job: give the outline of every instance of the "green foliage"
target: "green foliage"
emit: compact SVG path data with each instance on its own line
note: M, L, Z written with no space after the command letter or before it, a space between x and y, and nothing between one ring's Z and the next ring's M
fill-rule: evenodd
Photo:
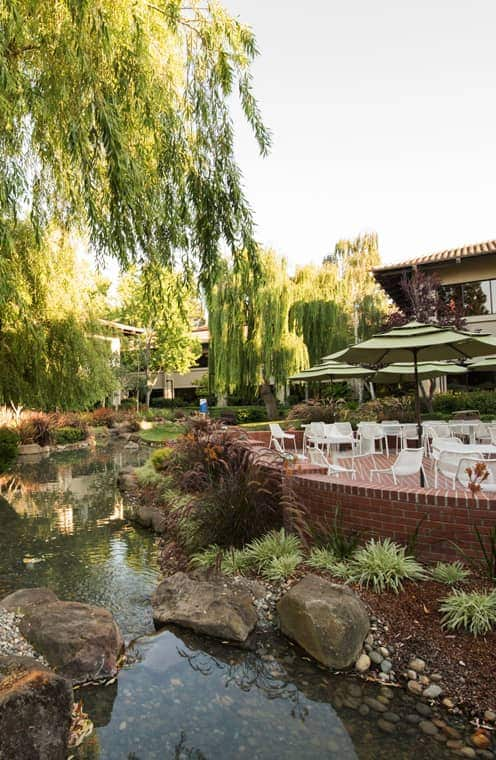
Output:
M340 410L339 419L349 421L353 424L364 421L379 421L393 419L403 422L413 421L414 415L413 399L408 396L402 398L390 397L386 397L369 401L362 404L356 409L352 409L344 407Z
M178 252L182 250L186 268L198 261L204 284L214 274L221 238L226 241L234 256L241 247L253 253L252 221L234 157L234 135L230 106L235 93L263 154L271 143L251 90L251 63L258 52L251 30L229 15L220 4L192 2L186 8L177 0L100 0L96 2L10 0L1 6L0 45L0 208L2 253L9 249L12 227L24 211L38 232L48 216L89 229L90 243L101 255L112 254L126 267L131 259L159 260L170 266Z
M237 424L243 424L253 422L267 421L267 413L265 407L252 405L254 406L240 406L214 407L210 409L210 416L214 419L220 418L226 414L233 414Z
M357 531L346 532L343 526L343 514L341 508L338 506L335 511L332 527L330 531L326 531L322 534L318 536L318 542L334 556L338 561L347 559L352 557L360 542L360 533Z
M83 429L75 427L63 426L54 429L51 433L51 438L55 444L64 444L73 443L84 440L86 436Z
M86 409L111 394L117 384L111 360L109 344L96 321L101 312L106 285L78 259L74 245L67 234L53 226L38 241L27 223L19 223L10 237L9 249L0 256L0 312L2 319L0 334L0 401L42 409Z
M298 566L302 561L302 557L300 553L296 551L290 553L286 553L281 556L272 558L262 569L262 574L265 579L272 581L280 581L285 580L293 574Z
M2 472L8 468L10 464L12 464L16 457L20 440L18 433L10 428L2 427L0 430L0 472Z
M342 407L344 402L341 399L337 400L331 400L325 403L312 399L295 405L288 411L287 420L301 420L302 424L308 424L313 421L320 422L331 423L335 422Z
M160 473L156 471L149 458L142 466L138 467L134 470L138 484L141 486L150 487L160 487L162 484L162 477Z
M314 547L311 551L309 556L306 561L306 564L313 568L321 570L327 570L331 572L335 569L336 565L339 561L332 551L325 547Z
M150 456L150 460L151 464L156 472L161 472L167 469L167 463L170 462L172 456L174 452L171 446L154 450Z
M128 340L121 355L121 361L127 371L135 372L139 368L145 371L148 391L152 391L148 384L148 375L150 371L187 372L201 354L201 346L197 340L191 338L191 319L195 304L194 297L195 291L191 283L186 280L183 275L163 266L150 264L139 269L133 267L121 280L120 287L121 306L117 315L118 319L142 327L145 332Z
M303 340L289 327L288 316L292 298L292 285L286 269L286 263L271 251L259 251L260 273L253 273L247 257L236 265L230 266L225 261L208 301L210 341L209 360L210 388L220 394L237 392L246 397L255 396L261 383L273 381L277 384L284 383L289 375L307 365L308 355Z
M484 635L492 631L496 626L496 591L488 592L464 592L454 589L450 595L441 600L440 611L442 615L442 625L449 630L466 629L475 636Z
M451 414L456 411L460 411L468 409L477 409L481 414L496 416L496 394L492 391L463 391L450 392L435 394L432 401L434 412L446 414Z
M429 573L434 581L448 585L454 585L465 582L470 575L470 571L459 561L455 561L454 563L448 563L438 562L434 567L429 569Z
M365 546L356 551L350 561L348 578L362 586L371 587L374 592L381 593L387 590L391 590L397 593L403 588L402 580L420 580L425 579L426 573L420 564L413 558L405 555L405 549L388 538L381 540L370 539Z
M214 567L218 562L220 571L226 575L233 576L237 574L243 574L245 570L249 567L249 559L246 553L242 550L233 548L223 549L216 544L212 544L202 551L194 553L190 559L191 566L195 568L207 568Z
M301 550L302 548L300 539L296 535L286 533L283 527L279 530L272 530L261 537L253 540L246 546L245 550L250 562L259 572L262 571L270 565L274 559L281 558L290 555L293 559L298 555L300 563L302 559Z
M190 559L191 566L195 568L209 568L214 566L219 557L223 552L222 548L215 544L211 544L200 551L193 553Z

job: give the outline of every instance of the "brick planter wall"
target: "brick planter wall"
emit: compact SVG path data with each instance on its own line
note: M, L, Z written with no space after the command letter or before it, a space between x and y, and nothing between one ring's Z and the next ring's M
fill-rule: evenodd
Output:
M472 556L481 556L481 550L473 529L475 524L485 536L489 529L496 524L496 499L483 496L473 497L461 492L376 487L353 485L349 482L337 483L322 477L302 473L288 476L288 484L307 513L307 519L311 525L331 525L335 515L336 506L340 508L343 526L346 531L357 530L364 536L390 537L403 544L407 543L420 521L425 516L419 531L416 552L420 559L431 561L461 559L451 541Z

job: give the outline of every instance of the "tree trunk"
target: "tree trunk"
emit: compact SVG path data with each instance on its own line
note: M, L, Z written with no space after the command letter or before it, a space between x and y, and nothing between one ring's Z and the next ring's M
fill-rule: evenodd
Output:
M278 418L278 411L277 402L269 383L265 382L260 386L260 394L266 408L267 414L269 420L274 420Z

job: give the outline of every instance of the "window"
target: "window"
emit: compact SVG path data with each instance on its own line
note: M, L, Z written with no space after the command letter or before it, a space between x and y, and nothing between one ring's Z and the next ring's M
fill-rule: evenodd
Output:
M475 316L488 314L493 312L491 301L491 281L485 280L485 281L466 283L463 286L463 300L465 316Z

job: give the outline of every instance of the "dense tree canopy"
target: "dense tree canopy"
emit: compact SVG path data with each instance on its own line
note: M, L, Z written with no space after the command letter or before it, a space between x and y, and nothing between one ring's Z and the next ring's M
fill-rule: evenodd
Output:
M208 284L217 266L219 240L225 240L235 256L239 249L254 255L251 213L243 193L233 150L233 128L229 108L230 97L236 91L263 154L269 146L269 136L261 120L251 89L250 64L257 52L252 32L215 3L208 0L68 0L1 0L0 5L0 250L4 255L14 243L16 219L28 216L37 232L51 219L64 225L85 227L97 253L114 255L124 267L132 261L158 260L171 266L178 255L186 268L198 263L203 284Z
M135 371L140 367L145 370L148 398L151 392L149 384L149 371L187 372L201 353L201 347L198 341L191 338L192 317L198 307L193 288L183 276L167 268L159 266L149 266L141 270L133 268L122 278L119 289L121 303L116 317L144 329L144 334L131 341L126 351L125 343L122 358L125 369Z
M285 383L289 374L303 368L308 362L308 354L302 338L289 328L288 318L293 296L293 286L287 272L285 261L270 251L260 253L260 273L253 273L245 258L245 266L237 267L225 263L223 272L214 288L209 301L209 323L210 337L209 370L212 381L212 389L219 393L231 393L235 391L247 396L257 394L260 385Z
M46 409L81 409L90 407L102 400L114 390L116 382L111 360L109 343L96 320L104 307L106 286L77 258L74 247L69 237L59 229L51 228L38 246L29 224L23 223L17 226L9 251L1 258L0 322L0 403L14 403Z
M302 335L308 350L311 364L317 363L321 357L344 347L354 340L355 334L359 340L365 339L381 326L386 308L386 300L369 270L380 263L377 235L365 233L352 240L341 240L336 244L334 252L325 259L321 267L309 266L298 269L294 278L294 302L291 307L289 318L290 328Z

